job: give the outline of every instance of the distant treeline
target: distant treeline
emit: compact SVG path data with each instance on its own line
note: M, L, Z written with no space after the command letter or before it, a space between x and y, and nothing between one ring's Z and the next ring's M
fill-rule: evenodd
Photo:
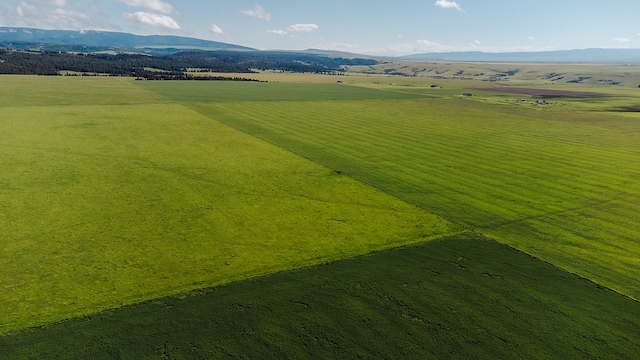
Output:
M40 52L4 50L0 49L0 74L9 74L59 75L63 71L107 74L115 76L132 76L150 79L163 78L182 78L187 79L205 78L190 76L183 74L189 69L196 69L202 72L237 73L253 73L253 69L336 74L344 70L343 66L376 64L376 60L333 58L311 54L282 53L253 51L249 52L219 51L212 52L200 51L181 52L164 56L153 56L138 54L85 54L45 51Z
M199 51L191 51L187 52L182 52L170 55L167 58L183 61L190 61L204 65L195 67L207 68L206 64L219 64L226 65L235 64L242 65L248 68L262 70L277 70L295 72L331 73L342 72L344 66L373 65L377 64L377 60L357 58L353 59L341 58L336 58L313 54L281 52L247 51L248 52L232 51L217 51L213 52Z

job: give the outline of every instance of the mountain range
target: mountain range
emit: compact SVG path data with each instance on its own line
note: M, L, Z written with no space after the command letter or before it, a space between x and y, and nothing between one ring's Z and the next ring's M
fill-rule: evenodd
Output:
M428 53L411 55L402 57L402 59L415 60L438 61L471 62L557 62L584 63L606 63L611 62L634 63L640 63L640 49L604 49L595 48L591 49L563 50L554 51L532 52L512 52L502 53L468 52Z
M81 52L99 52L103 51L147 53L154 55L164 55L186 50L227 51L257 51L252 48L238 45L194 38L177 36L158 35L144 36L118 32L98 31L43 30L30 28L0 27L0 48L8 48L20 50L39 50ZM495 53L479 52L448 52L416 54L397 58L407 60L470 62L551 62L596 63L618 62L623 63L640 63L640 49L581 49L556 51ZM310 49L303 52L332 57L348 57L375 58L372 56Z
M69 48L80 49L87 48L91 51L103 51L107 50L120 51L153 52L163 49L190 50L228 50L243 51L256 49L225 43L186 37L159 35L143 36L126 33L88 30L90 31L48 30L25 28L0 27L0 47L3 47L1 43L18 45L23 44L29 44L37 49L46 50L63 50Z

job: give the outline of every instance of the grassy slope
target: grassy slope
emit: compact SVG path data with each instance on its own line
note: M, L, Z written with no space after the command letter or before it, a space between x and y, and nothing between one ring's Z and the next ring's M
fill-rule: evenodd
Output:
M240 132L134 86L130 80L107 78L94 79L26 77L1 77L0 93L3 103L0 124L0 264L0 333L7 331L155 297L399 245L421 241L458 230L448 222L328 169Z
M501 244L478 237L459 236L420 245L386 251L356 258L236 283L177 298L171 297L30 330L0 338L4 356L11 359L34 358L159 358L387 358L560 359L601 358L634 359L640 351L640 304Z
M505 242L639 299L640 287L636 279L640 276L640 244L637 237L637 225L640 221L640 154L636 148L640 140L639 124L636 117L574 111L571 107L544 110L532 107L479 102L455 98L412 100L302 102L218 103L189 103L190 107L206 115L333 168L342 170L348 175L452 220L480 230Z

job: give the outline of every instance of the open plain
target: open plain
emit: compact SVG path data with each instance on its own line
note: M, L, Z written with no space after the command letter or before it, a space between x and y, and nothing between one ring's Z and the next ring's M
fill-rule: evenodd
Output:
M131 78L3 76L0 81L0 269L0 346L13 358L55 357L63 352L71 357L258 357L265 354L320 356L326 350L337 356L389 356L495 358L497 354L516 358L633 356L640 341L640 240L640 125L638 88L601 82L551 84L548 75L561 73L520 64L511 77L497 84L488 73L469 80L442 72L429 78L428 63L417 76L255 74L269 83L201 81L135 81ZM596 73L607 79L619 79L622 68L573 67L570 74ZM508 74L513 64L483 66ZM577 97L568 93L595 94Z

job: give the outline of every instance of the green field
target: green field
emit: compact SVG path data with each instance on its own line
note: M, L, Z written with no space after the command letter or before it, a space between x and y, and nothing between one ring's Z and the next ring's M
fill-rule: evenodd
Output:
M26 78L24 85L37 92L38 106L3 106L0 127L0 231L4 235L0 247L0 305L0 333L11 330L165 295L415 242L459 231L458 227L434 215L286 151L214 121L180 105L158 102L157 96L135 87L129 79L103 79L106 93L115 87L135 98L147 99L148 104L123 104L117 96L95 99L103 105L90 105L92 95L75 100L76 86L85 86L89 95L97 88L95 80L70 82L62 78ZM4 92L26 92L13 77L11 82L1 82ZM68 89L69 105L51 105ZM40 80L42 88L32 86Z
M455 222L480 231L497 239L636 298L640 298L640 257L637 226L640 222L640 126L637 117L562 108L544 111L528 106L517 106L452 97L435 99L357 101L257 102L241 105L225 102L187 103L189 107L210 117L332 168L341 169L345 174Z
M47 326L0 339L0 347L7 358L16 359L38 358L151 358L420 358L529 359L634 358L640 350L640 324L636 321L640 315L638 303L501 244L475 236L464 236L445 239L295 271L287 272L175 297L158 299L138 305Z
M640 246L637 227L640 220L640 124L637 112L619 110L640 103L640 97L628 88L580 87L584 91L607 93L606 97L577 99L551 98L545 107L520 102L522 96L480 89L495 85L475 81L443 80L441 89L433 90L421 78L339 77L346 82L288 83L134 81L123 78L0 77L0 267L0 341L22 358L79 352L77 357L172 357L274 354L298 353L302 356L341 355L496 358L603 357L614 354L623 359L638 351L639 335L640 283ZM198 289L188 301L169 298L110 311L98 312L169 295L185 294ZM235 320L247 301L256 301L250 319ZM90 314L90 320L69 320L32 331L26 328ZM359 295L345 288L367 280L367 293ZM264 278L257 277L321 263L325 265ZM297 318L300 302L314 309L307 317ZM466 275L433 276L451 271L450 265ZM416 288L397 288L413 276ZM428 242L393 252L389 248ZM77 344L68 334L86 334ZM381 250L379 254L330 263ZM483 234L511 248L469 233ZM227 320L202 324L211 316ZM217 286L249 278L258 278L222 287ZM190 322L182 327L176 321L185 317ZM372 328L360 329L369 318ZM447 240L428 241L462 233ZM305 329L318 329L311 338ZM472 98L459 97L472 90Z

